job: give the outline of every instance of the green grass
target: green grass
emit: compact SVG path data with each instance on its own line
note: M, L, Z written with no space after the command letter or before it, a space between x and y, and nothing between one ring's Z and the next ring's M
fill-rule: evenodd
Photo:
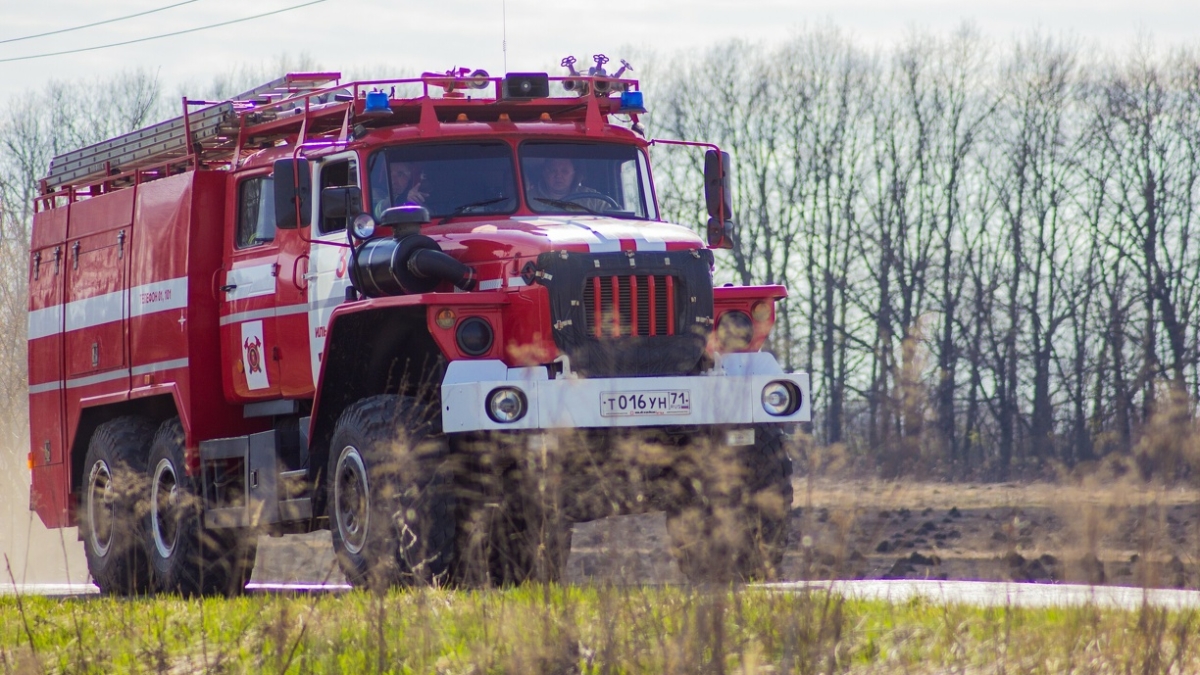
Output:
M1130 613L1086 607L1063 609L978 608L916 600L900 603L848 600L820 591L796 594L754 589L707 591L682 587L534 586L500 591L474 592L427 590L395 591L383 597L362 592L314 596L257 595L229 600L164 598L127 600L96 597L64 600L39 597L0 598L0 668L3 672L500 673L859 673L1200 673L1200 622L1194 613L1174 613L1148 608Z

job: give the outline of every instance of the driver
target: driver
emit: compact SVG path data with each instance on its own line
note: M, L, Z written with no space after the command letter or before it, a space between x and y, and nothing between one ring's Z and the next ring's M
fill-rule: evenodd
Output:
M423 185L424 175L419 166L411 162L390 162L388 168L388 176L391 198L391 203L386 199L381 199L376 202L374 209L377 218L382 216L383 211L394 206L411 205L419 205L424 206L429 195L428 187Z
M528 186L527 197L535 211L541 211L549 209L557 210L560 206L551 202L564 201L579 205L591 211L600 212L608 210L609 206L602 198L587 198L587 194L601 194L595 190L582 185L579 180L573 159L565 158L549 158L543 163L537 181Z
M422 189L423 174L417 166L410 162L392 162L389 167L389 178L394 207L407 204L424 205L428 195L428 189Z

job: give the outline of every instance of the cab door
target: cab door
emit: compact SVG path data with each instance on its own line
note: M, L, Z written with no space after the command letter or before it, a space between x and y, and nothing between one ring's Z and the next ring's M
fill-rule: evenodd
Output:
M219 284L222 363L234 370L225 382L231 383L233 400L248 401L281 398L279 339L276 320L277 292L281 267L275 233L274 200L274 180L267 172L235 175L233 188L235 196L230 202L222 279Z
M329 320L334 309L345 300L346 289L350 284L347 269L350 252L346 230L348 218L321 218L320 194L322 189L329 187L361 186L357 154L350 152L327 157L315 163L313 237L310 253L308 280L308 321L311 363L311 376L314 384L319 375Z

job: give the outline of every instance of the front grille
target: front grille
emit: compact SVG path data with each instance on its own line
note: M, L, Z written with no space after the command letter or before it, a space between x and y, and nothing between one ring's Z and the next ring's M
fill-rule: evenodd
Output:
M540 254L536 264L536 280L549 290L550 316L556 346L569 358L572 372L584 377L616 377L680 375L694 373L701 366L713 316L713 299L711 274L712 258L710 250L680 251L629 251L598 253L578 253L559 251Z
M677 282L673 275L620 275L590 277L586 280L583 298L587 335L596 337L671 336L676 335L677 309L676 296Z

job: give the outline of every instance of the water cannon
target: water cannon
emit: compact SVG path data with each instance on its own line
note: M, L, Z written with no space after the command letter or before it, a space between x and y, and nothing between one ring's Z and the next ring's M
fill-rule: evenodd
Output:
M464 96L459 89L483 89L487 87L490 80L489 74L486 70L480 69L473 70L465 67L453 68L443 73L423 72L421 77L429 85L439 87L444 90L443 96L447 98L460 98Z
M613 87L613 83L607 79L608 75L603 67L609 62L609 58L603 54L597 54L592 57L596 65L588 69L588 75L593 77L593 87L597 96L606 96Z
M575 69L574 64L578 61L575 57L569 55L561 60L560 66L568 69L571 78L580 78L578 79L564 79L562 82L563 89L568 92L577 92L579 96L585 96L589 93L590 88L587 80L583 79L580 73Z

